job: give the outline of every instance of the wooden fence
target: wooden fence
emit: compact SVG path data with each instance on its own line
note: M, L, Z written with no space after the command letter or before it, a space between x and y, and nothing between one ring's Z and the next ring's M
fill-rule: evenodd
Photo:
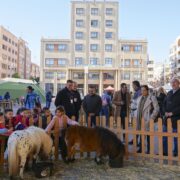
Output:
M162 164L166 161L169 164L179 164L180 166L180 121L178 121L177 128L177 133L173 133L172 130L172 126L171 121L172 120L168 119L167 124L167 132L163 132L162 118L157 120L159 121L155 124L153 120L150 120L150 127L149 131L145 131L145 125L143 120L142 118L141 130L136 130L136 122L134 118L133 122L133 126L129 128L129 121L126 117L125 124L125 129L121 129L121 121L120 117L115 121L114 117L110 117L109 120L109 124L108 128L118 135L117 136L121 139L124 133L125 135L125 158L128 159L143 160L147 158L151 161L156 162L160 162L158 163ZM57 160L59 156L59 126L58 121L55 125L54 130L50 133L54 135L55 154L55 159ZM173 140L174 136L178 138L178 150L179 152L177 157L174 157L172 152L173 150ZM88 118L88 122L86 122L85 116L81 114L79 122L81 124L79 125L91 127L91 120L89 116ZM167 137L168 147L168 156L163 156L163 137ZM99 126L106 127L106 122L105 117L101 116L103 117L97 117L96 120L96 125ZM142 147L142 151L141 153L137 153L137 141L136 137L137 135L141 135ZM146 147L146 136L149 135L150 137L150 153L148 154L145 153ZM40 116L38 126L42 128L42 119ZM30 119L30 125L33 125L34 121L32 117ZM128 142L133 139L133 144L131 147L128 143ZM81 153L79 156L84 157L86 153ZM47 121L48 124L51 120L49 117ZM86 155L90 156L90 152ZM72 119L76 119L73 116Z

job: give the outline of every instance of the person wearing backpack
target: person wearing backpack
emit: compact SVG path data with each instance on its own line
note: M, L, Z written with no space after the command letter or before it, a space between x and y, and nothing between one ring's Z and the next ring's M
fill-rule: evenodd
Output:
M109 122L109 112L111 104L111 97L106 93L108 92L104 92L101 97L102 101L102 103L101 116L105 116L106 118L106 125L108 128Z

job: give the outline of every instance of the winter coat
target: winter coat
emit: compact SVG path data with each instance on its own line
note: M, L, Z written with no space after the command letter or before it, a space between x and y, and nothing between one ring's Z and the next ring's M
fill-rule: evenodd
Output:
M95 94L93 95L87 95L84 97L83 104L83 108L86 114L88 115L90 113L94 113L96 117L97 116L98 116L101 110L102 106L102 101L100 96Z
M178 90L173 94L173 91L172 90L168 92L167 96L164 102L164 108L165 112L172 112L173 114L171 118L172 123L172 127L175 129L177 129L177 121L180 120L180 89ZM166 123L166 118L165 121L165 126L167 122Z
M145 129L148 130L149 130L150 126L150 121L151 119L155 120L159 112L159 107L158 102L155 96L149 95L148 96L144 105L142 115L143 120L144 118ZM139 107L141 100L142 96L140 96L137 101L137 112L135 116L137 121L137 129L140 130L141 124L139 124L138 119Z
M121 106L120 102L122 101L121 93L121 89L120 91L116 91L114 94L113 98L112 103L115 109L114 115L115 117L116 120L118 116L119 117L120 117L121 111ZM130 103L130 99L131 97L129 92L126 92L126 101L127 113L127 117L129 117L129 111Z

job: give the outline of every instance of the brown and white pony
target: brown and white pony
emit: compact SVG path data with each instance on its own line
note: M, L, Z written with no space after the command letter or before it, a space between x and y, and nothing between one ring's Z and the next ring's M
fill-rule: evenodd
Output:
M36 127L32 126L28 128L27 129L13 132L10 136L8 140L8 161L9 173L10 177L13 177L19 174L22 179L23 179L23 173L27 158L31 160L34 159L34 160L37 158L38 154L40 158L45 159L43 160L48 159L51 153L53 143L51 138L43 129Z

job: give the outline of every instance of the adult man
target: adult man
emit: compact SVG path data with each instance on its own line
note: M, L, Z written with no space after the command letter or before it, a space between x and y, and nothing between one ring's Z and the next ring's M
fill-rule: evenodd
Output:
M72 88L73 94L73 98L75 110L75 119L78 123L79 116L79 112L81 108L81 103L82 103L80 94L77 89L78 85L74 80Z
M167 119L170 118L172 123L173 132L177 132L177 121L180 120L180 83L179 79L175 78L174 77L171 81L172 90L168 92L167 96L164 103L165 119L164 123L163 130L165 133L167 130ZM164 155L168 155L168 148L167 141L167 137L164 137L163 140L163 153ZM174 146L173 155L176 156L178 155L178 147L177 138L174 138Z
M55 106L57 107L61 105L62 106L63 106L66 112L66 114L70 119L73 115L74 117L76 113L75 111L75 107L73 98L73 94L72 90L73 82L72 80L67 80L67 82L66 87L59 91L56 97L55 102Z
M100 96L96 94L96 90L94 86L90 86L89 90L89 94L84 97L83 104L83 108L86 114L86 117L87 119L89 115L91 118L91 127L92 125L96 126L96 117L99 116L102 106L102 101Z
M46 94L46 107L49 108L50 108L52 100L52 96L53 98L52 93L50 89Z
M115 109L115 118L117 122L117 117L121 116L121 124L123 129L125 129L125 117L129 117L129 113L130 99L130 93L128 92L126 83L122 83L121 86L121 90L115 92L112 102L113 106L114 104L116 108ZM125 137L124 135L123 137Z

